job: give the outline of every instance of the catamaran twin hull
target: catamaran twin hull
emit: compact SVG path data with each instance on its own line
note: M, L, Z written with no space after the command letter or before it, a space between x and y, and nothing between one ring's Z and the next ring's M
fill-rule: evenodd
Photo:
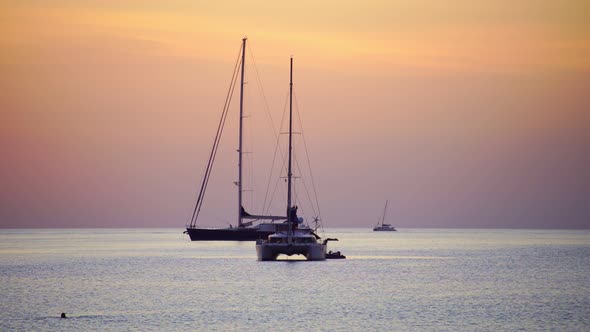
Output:
M296 243L289 244L279 243L267 243L257 242L256 248L258 261L275 261L280 254L289 256L296 255L303 255L308 261L322 261L326 259L326 245L318 243L309 244L309 243L302 244Z

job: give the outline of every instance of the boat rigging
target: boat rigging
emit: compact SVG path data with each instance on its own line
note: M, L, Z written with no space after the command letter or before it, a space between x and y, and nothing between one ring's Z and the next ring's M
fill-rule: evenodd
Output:
M243 38L238 58L235 65L230 84L211 150L192 215L184 233L188 234L192 241L253 241L266 238L270 235L282 231L288 231L289 211L284 215L273 215L268 213L271 201L266 206L266 199L268 195L268 186L263 209L264 213L258 214L252 214L245 211L243 203L244 183L243 168L244 147L244 100L245 71L247 38ZM215 228L198 227L198 222L213 168L228 115L233 95L239 78L240 83L238 142L238 178L235 182L237 189L237 227ZM279 150L278 137L273 125L273 131L277 139L277 147ZM317 222L315 230L310 230L316 237ZM292 191L290 179L288 192ZM292 98L290 98L290 109L292 109ZM292 177L292 170L288 169L291 177ZM319 214L314 219L319 221ZM255 221L264 221L256 224ZM290 158L289 165L293 162Z

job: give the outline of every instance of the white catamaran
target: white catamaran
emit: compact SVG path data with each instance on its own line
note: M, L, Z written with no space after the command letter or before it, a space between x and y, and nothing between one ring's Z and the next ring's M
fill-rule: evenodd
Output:
M387 209L388 202L387 200L385 206L380 222L382 223L380 224L378 223L373 229L373 231L398 231L390 224L388 224L384 223L385 218Z
M293 124L292 100L293 88L293 57L290 61L289 113L289 133L287 183L287 229L278 231L265 239L257 240L256 245L257 259L263 261L274 261L281 254L289 256L296 255L304 255L308 261L326 260L326 252L327 242L332 239L321 240L310 228L299 228L299 219L297 216L297 206L292 206L292 146Z

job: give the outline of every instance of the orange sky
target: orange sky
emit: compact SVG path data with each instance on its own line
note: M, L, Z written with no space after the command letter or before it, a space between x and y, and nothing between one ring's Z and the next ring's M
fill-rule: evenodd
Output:
M288 56L295 55L295 86L305 125L325 226L369 227L376 222L385 199L391 200L391 222L400 227L590 227L590 98L587 92L590 81L590 6L587 1L454 1L450 4L432 0L344 2L340 1L250 2L216 1L61 1L0 1L0 227L183 227L193 203L242 37L247 34L273 115L280 118L288 85ZM229 152L216 172L206 225L223 225L234 221L235 141L230 135L224 146ZM248 97L254 120L266 116L255 112L255 76L249 71ZM265 135L258 138L257 163L273 156Z

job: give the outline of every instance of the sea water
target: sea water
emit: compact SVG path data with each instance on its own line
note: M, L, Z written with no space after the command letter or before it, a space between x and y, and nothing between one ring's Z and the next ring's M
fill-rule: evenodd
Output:
M341 251L348 259L308 262L286 257L280 262L257 262L254 242L192 242L178 229L21 229L0 231L0 331L116 331L121 330L160 331L220 331L241 330L300 331L456 331L537 330L590 331L590 230L476 230L454 229L401 229L397 232L373 232L368 229L327 229L324 236L340 238L339 242L330 242L329 249ZM63 311L68 319L58 318Z

